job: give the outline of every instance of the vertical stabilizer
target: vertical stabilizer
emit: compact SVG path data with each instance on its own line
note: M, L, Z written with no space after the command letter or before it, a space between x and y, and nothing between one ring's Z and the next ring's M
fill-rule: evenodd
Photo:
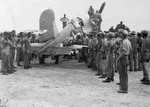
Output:
M58 34L58 30L56 26L55 19L55 15L53 10L52 9L48 9L44 11L43 11L40 17L40 23L39 21L40 25L40 30L47 30L47 32L40 36L39 39L40 42L45 42L51 39L54 39Z

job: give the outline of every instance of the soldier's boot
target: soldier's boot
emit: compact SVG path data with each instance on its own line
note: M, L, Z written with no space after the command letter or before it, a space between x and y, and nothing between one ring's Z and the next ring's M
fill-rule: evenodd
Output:
M9 73L5 71L1 71L2 73L2 75L8 75Z
M99 77L97 78L105 78L106 76L106 74L103 74Z
M141 83L143 84L150 85L150 80L146 80Z
M139 81L143 82L147 79L143 77L144 78Z
M19 63L17 63L17 66L23 66Z
M109 78L105 78L107 79L102 82L106 83L110 83L111 81L111 79Z

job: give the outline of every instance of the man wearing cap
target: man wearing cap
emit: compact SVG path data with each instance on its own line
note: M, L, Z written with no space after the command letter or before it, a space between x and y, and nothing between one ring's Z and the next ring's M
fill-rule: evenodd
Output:
M129 68L130 66L129 71L136 71L137 69L137 39L136 32L134 31L132 31L129 38L128 38L131 43L132 49L132 51L129 57ZM133 63L134 65L134 70L133 67Z
M108 36L109 40L108 45L108 58L107 71L107 76L106 80L102 81L105 83L108 83L112 81L114 81L114 69L115 71L114 67L114 63L115 53L114 54L115 48L115 42L116 42L114 38L116 36L112 33L109 33Z
M147 68L147 65L150 59L150 43L148 37L147 39L148 33L148 31L144 30L140 32L142 33L141 34L143 38L142 45L141 55L141 59L143 74L143 79L141 80L142 84L150 85L149 74L149 72Z
M23 49L24 59L23 63L24 61L24 69L28 69L31 68L30 63L29 65L30 57L30 51L31 47L30 42L31 33L27 33L26 36L25 38L24 36L23 43Z
M118 59L118 69L120 84L120 90L119 88L118 93L127 93L128 89L128 75L127 70L128 60L128 56L132 50L131 42L127 39L128 33L126 30L120 30L119 32L119 36L121 37L123 41L121 47L120 46L120 50L119 54L120 52Z

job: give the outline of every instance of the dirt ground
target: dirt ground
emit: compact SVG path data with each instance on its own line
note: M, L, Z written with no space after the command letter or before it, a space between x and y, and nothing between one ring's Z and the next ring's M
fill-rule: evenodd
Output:
M5 105L7 107L150 107L150 86L141 84L140 80L142 77L142 71L134 72L129 72L129 89L128 94L122 94L116 93L119 87L115 84L119 82L118 77L118 73L115 74L115 81L110 83L103 83L102 80L95 76L95 71L88 69L84 63L78 63L77 60L72 59L71 61L65 60L61 61L60 64L56 65L55 66L54 61L50 61L50 59L47 59L47 64L43 65L39 65L37 61L32 62L33 69L25 70L18 66L16 73L5 76L0 74L0 91L1 105ZM5 101L8 99L8 102ZM4 106L0 106L0 107L4 107ZM7 104L2 104L5 103Z

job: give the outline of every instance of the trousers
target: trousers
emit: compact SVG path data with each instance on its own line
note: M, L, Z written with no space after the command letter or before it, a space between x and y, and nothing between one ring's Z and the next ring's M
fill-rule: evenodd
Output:
M10 65L11 69L12 69L14 65L13 66L15 55L15 49L10 49L10 56L9 54Z
M24 52L24 62L23 60L24 64L24 68L30 67L29 66L29 55L31 55L27 52Z
M9 55L5 54L7 53L2 52L2 57L1 68L1 72L6 72L10 69L10 65L8 64L10 64L9 61Z
M18 48L17 50L16 61L18 65L22 60L22 48Z
M118 69L120 84L120 88L123 90L128 90L128 74L127 69L128 61L128 57L127 56L123 56L123 57L119 59L118 64Z
M134 70L135 72L137 69L137 52L133 52L130 56L129 67L130 65L130 70ZM133 65L134 65L134 66L133 67Z
M115 56L111 53L108 54L108 59L107 72L107 78L112 78L114 75L114 69L115 71L114 66L114 60Z

